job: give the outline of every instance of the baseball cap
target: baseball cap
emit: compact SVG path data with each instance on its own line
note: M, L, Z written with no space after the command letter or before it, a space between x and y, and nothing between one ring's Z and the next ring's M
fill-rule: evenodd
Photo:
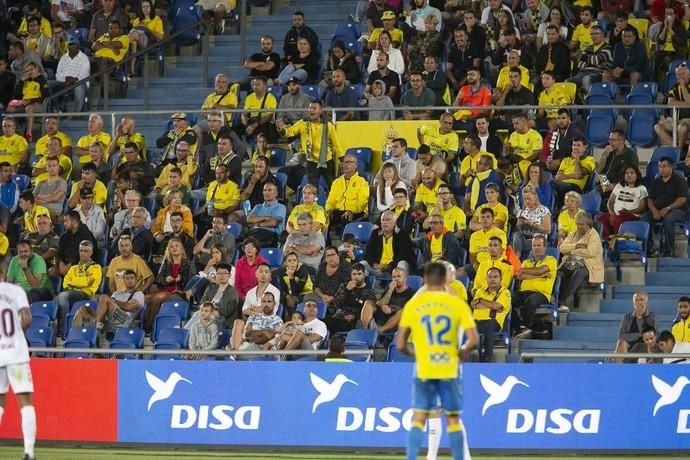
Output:
M391 19L395 19L395 15L392 11L388 10L387 10L382 14L381 19L384 20Z
M175 112L171 117L172 120L182 119L186 119L187 117L186 113L182 112Z
M290 77L287 81L286 84L294 83L299 85L301 82L298 78L294 77Z
M83 198L92 197L94 196L93 189L90 187L83 187L80 191L80 197Z
M69 45L73 45L74 44L79 45L80 43L79 38L75 36L72 35L71 34L67 40L67 44Z

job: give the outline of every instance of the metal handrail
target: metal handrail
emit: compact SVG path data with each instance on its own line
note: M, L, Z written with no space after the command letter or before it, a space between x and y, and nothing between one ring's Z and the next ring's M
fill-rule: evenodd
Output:
M520 354L520 362L524 362L525 359L540 358L578 358L591 359L604 358L608 360L613 359L631 359L650 358L654 359L658 358L675 359L690 359L690 353L627 353L605 352L524 352Z
M67 348L45 347L30 347L28 352L35 353L70 354L84 354L109 355L113 354L122 355L181 355L208 356L269 356L281 357L290 356L323 356L328 354L328 350L258 350L254 351L244 350L195 350L179 349L175 350L141 349L120 349L98 348ZM365 355L369 356L373 355L374 350L361 350L345 350L345 355Z
M55 93L48 96L44 102L46 104L55 99L71 91L77 87L89 83L105 74L109 74L113 70L120 66L125 65L131 61L143 55L148 59L148 53L152 50L168 43L185 33L191 30L207 23L208 22L202 19L198 21L147 47L132 55L130 55L118 63L114 63L105 68L91 74L87 77L78 81L71 85L62 89ZM107 111L107 84L105 84L104 98L106 102L105 107ZM207 40L207 33L203 33L203 40ZM83 113L79 113L76 115L83 115ZM144 66L145 71L146 73L146 66Z

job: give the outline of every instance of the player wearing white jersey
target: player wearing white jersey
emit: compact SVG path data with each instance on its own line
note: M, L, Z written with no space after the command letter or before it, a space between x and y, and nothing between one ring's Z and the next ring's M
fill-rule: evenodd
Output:
M36 415L33 403L33 386L27 342L23 331L30 326L32 320L27 297L25 292L20 286L0 281L0 424L4 411L6 397L10 384L16 396L21 413L25 453L24 460L35 460L34 451L36 432Z

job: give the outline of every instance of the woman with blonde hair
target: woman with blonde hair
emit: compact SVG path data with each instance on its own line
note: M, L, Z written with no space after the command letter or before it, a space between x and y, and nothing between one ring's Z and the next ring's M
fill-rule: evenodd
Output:
M380 177L378 184L372 187L372 192L375 193L377 201L377 211L382 212L388 210L394 203L393 192L399 188L406 188L405 183L401 180L397 169L393 163L385 163L382 167Z
M145 330L151 330L153 325L154 320L160 309L162 303L173 298L180 299L186 299L183 289L194 275L195 269L193 260L187 258L183 244L178 238L172 238L169 242L164 255L163 261L153 285L153 289L159 289L146 297L146 301L147 307L145 315Z
M160 242L162 240L165 233L169 233L173 232L170 222L171 213L178 212L182 213L183 219L183 231L193 237L193 218L191 210L186 206L182 204L182 193L178 190L171 190L166 195L163 201L164 207L158 211L156 218L151 230L155 239Z
M570 191L566 193L564 201L565 206L561 211L558 217L558 238L559 244L565 239L568 234L574 232L576 229L576 219L578 215L584 212L582 208L582 198L580 194L574 191Z

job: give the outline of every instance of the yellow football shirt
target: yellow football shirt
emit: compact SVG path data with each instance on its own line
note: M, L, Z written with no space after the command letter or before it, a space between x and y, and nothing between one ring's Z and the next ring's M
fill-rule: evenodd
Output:
M497 322L502 330L504 322L511 308L511 295L509 290L503 287L496 293L490 292L485 288L476 291L473 297L473 300L480 299L498 303L503 307L503 311L495 311L488 308L478 308L473 310L473 317L475 321L481 321L490 320L492 317L492 313L496 312L494 318Z
M301 204L295 206L292 210L288 218L288 222L292 225L292 228L297 229L297 217L302 213L307 213L311 215L313 222L320 223L323 227L327 227L327 217L322 206L315 202L311 205Z
M473 219L478 222L480 221L481 211L483 208L487 207L492 209L494 213L494 222L501 221L502 225L497 227L504 231L509 219L509 212L506 206L499 202L492 205L487 202L476 208L474 212Z
M558 88L552 87L550 91L545 90L540 93L538 100L538 104L541 106L555 106L551 109L545 109L547 119L553 119L557 118L557 111L562 107L568 104L568 99L566 95L561 92Z
M453 206L446 210L441 208L439 212L442 216L444 220L444 227L453 233L455 233L458 231L462 231L467 229L467 219L465 213L458 206Z
M216 181L212 181L208 186L206 198L207 203L212 202L214 203L214 208L219 211L223 212L240 201L240 193L239 189L235 183L231 181L228 181L224 184L220 184Z
M111 136L107 132L101 131L94 135L90 134L86 134L79 139L77 143L77 147L87 149L95 142L100 142L104 147L104 153L105 150L111 142ZM90 154L79 156L79 163L84 164L92 161ZM104 160L108 160L105 157Z
M406 305L401 316L400 327L410 329L416 357L416 377L420 379L456 379L459 374L459 356L460 340L465 330L472 329L476 327L467 303L456 297L445 292L433 291L426 291L414 296Z
M96 180L93 187L94 199L94 203L102 208L105 207L107 198L107 188L100 180ZM75 181L70 192L70 198L73 194L78 193L78 183Z
M49 210L43 206L39 205L34 205L32 209L24 213L24 234L37 233L37 218L41 216L50 216Z
M432 234L430 238L430 255L432 261L436 261L443 256L443 249L442 244L443 234L439 237Z
M562 182L573 184L577 185L581 190L584 190L586 184L590 174L594 171L596 164L594 157L591 155L580 159L580 166L584 172L582 179L564 179ZM566 157L560 162L559 171L565 174L574 174L575 170L575 163L573 157Z
M424 137L424 143L430 146L432 154L437 154L442 151L449 152L457 152L459 148L459 141L457 133L451 130L449 133L443 134L440 133L440 126L436 125L424 125L420 128L420 132Z
M578 209L574 217L570 216L567 210L563 210L558 217L558 231L568 234L576 231L576 217L585 210Z
M489 258L480 263L476 271L476 275L473 282L472 290L475 291L488 288L486 277L486 274L489 269L493 267L498 268L501 272L501 286L505 289L509 289L513 276L513 266L501 256L497 261Z
M527 291L538 292L544 295L550 301L553 289L553 287L557 274L557 266L558 264L555 258L547 255L540 260L536 260L529 258L522 262L522 268L535 268L543 266L547 266L549 269L549 276L545 278L535 278L522 280L520 284L520 291Z
M15 133L11 136L8 137L4 135L0 136L0 162L7 162L13 166L19 163L22 159L23 152L27 151L28 147L28 144L25 138Z
M394 255L393 248L393 237L392 235L388 237L383 236L383 242L382 253L380 263L384 265L387 265L393 262Z
M477 254L477 262L480 264L491 257L488 252L488 242L491 237L496 236L500 238L505 249L507 239L504 231L495 227L490 228L486 233L483 229L473 232L470 238L469 250L470 254Z
M425 207L427 211L429 211L434 208L438 201L437 193L439 188L444 182L437 179L437 180L432 189L430 189L425 185L423 183L419 185L416 191L415 198L415 203L422 203Z
M510 85L509 77L510 67L506 65L500 70L497 81L496 88L500 89L502 90ZM521 79L520 83L523 87L531 90L532 86L529 79L529 70L520 64L519 68L521 71Z
M66 181L68 181L72 170L72 161L68 156L64 155L60 155L59 162L61 169L60 177L61 177ZM47 156L42 156L34 166L36 168L42 169L46 168ZM48 178L48 172L44 172L35 177L35 186Z
M123 46L117 50L104 47L94 52L94 57L99 58L106 58L118 63L124 59L129 47L129 39L127 35L121 35L114 38L110 38L109 34L106 33L97 39L97 42L120 42Z
M680 320L673 324L671 331L677 343L690 342L690 319L682 320L684 319L678 319Z
M57 131L54 136L51 136L47 134L43 136L36 142L35 150L36 156L44 156L47 152L47 144L51 137L57 137L61 140L63 149L66 147L72 147L72 142L71 138L62 132Z
M579 43L579 50L584 51L586 47L593 44L590 33L590 29L594 22L593 20L589 25L589 27L585 27L583 24L579 24L575 29L572 37L572 41Z
M509 141L512 149L512 153L523 159L518 163L522 177L526 176L527 170L531 162L527 159L534 155L539 155L543 146L543 140L541 135L535 129L529 129L527 133L521 134L515 130L510 136Z

